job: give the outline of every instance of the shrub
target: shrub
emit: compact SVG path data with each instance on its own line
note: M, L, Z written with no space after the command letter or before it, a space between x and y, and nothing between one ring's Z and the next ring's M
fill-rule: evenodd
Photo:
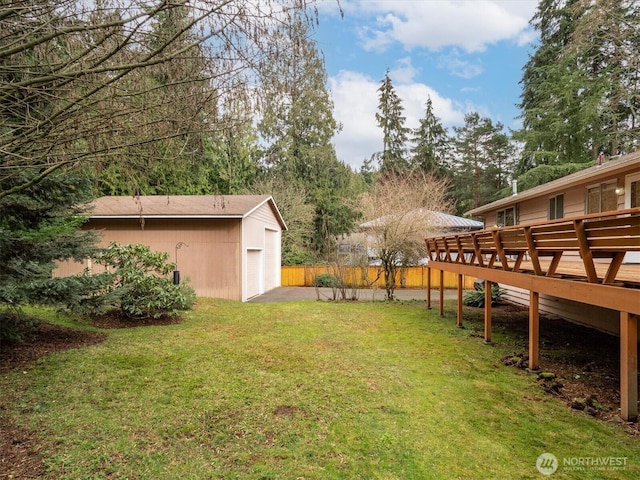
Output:
M338 277L334 275L330 274L320 274L315 277L313 284L316 287L321 287L338 288L341 283Z
M476 286L475 290L466 291L463 300L464 305L468 306L479 307L479 308L484 307L485 303L485 291L484 286ZM492 306L493 305L501 301L503 296L506 292L505 290L500 288L498 284L494 284L491 289Z
M98 257L97 262L112 270L114 281L110 290L104 293L109 294L117 293L119 308L123 315L130 318L156 318L175 315L184 310L190 309L195 301L195 293L192 288L184 284L174 285L172 278L172 273L175 269L175 264L168 262L168 252L152 252L149 247L140 244L130 245L122 245L114 242Z

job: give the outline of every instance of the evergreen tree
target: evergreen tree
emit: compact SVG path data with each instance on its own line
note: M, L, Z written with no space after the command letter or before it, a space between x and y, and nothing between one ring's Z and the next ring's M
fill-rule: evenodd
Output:
M446 168L445 166L450 148L450 140L446 129L435 115L433 109L431 98L428 98L425 108L425 115L420 121L419 127L414 130L413 144L411 164L413 168L417 168L426 173L432 173L438 176L445 175Z
M95 231L80 231L79 227L84 221L85 210L80 205L90 199L90 183L86 177L58 175L53 174L17 193L0 198L0 339L15 336L14 326L19 330L20 325L11 324L11 312L26 304L50 304L64 306L78 302L89 286L83 284L80 278L52 278L56 260L74 260L81 261L95 253ZM0 178L0 189L9 190L28 181L31 171L15 171L12 175ZM101 278L93 278L86 281L99 282Z
M638 74L640 67L640 34L640 4L634 0L600 0L596 2L583 0L574 6L577 20L571 40L567 45L566 50L579 59L577 69L585 74L584 107L593 121L591 132L591 157L594 161L601 152L610 155L634 151L640 146L640 128L638 114L640 107L640 78Z
M397 94L389 76L389 71L387 70L378 90L379 94L379 98L378 111L375 116L378 124L383 132L383 150L380 157L380 170L382 173L389 172L400 173L409 170L409 163L406 158L406 146L410 130L405 125L404 109L401 100Z
M203 161L203 168L207 173L207 188L206 193L227 194L239 194L246 191L256 180L260 172L258 143L256 130L253 124L252 100L246 89L239 85L236 89L221 100L222 106L216 122L218 126L217 131L208 138Z
M218 101L236 89L239 83L255 85L253 75L260 66L279 57L279 38L273 33L284 16L306 8L306 0L292 0L284 3L268 0L264 4L275 8L254 9L247 0L228 2L202 0L196 4L184 1L98 0L92 3L74 0L27 0L0 3L0 29L3 35L0 50L0 149L3 153L2 169L28 169L34 176L9 191L0 191L0 197L14 193L60 170L82 168L85 174L97 175L101 193L165 193L198 191L209 172L201 166L206 135L217 131Z
M353 172L337 159L331 140L340 127L333 117L333 104L326 86L326 72L317 47L310 37L311 23L301 8L277 34L279 50L261 72L262 86L261 112L262 117L258 126L260 134L269 144L264 153L263 160L270 174L300 185L308 192L307 202L315 207L315 228L313 248L321 252L332 247L333 238L351 230L356 214L347 200L353 197L348 190Z
M454 141L455 155L452 166L454 172L452 198L456 203L457 214L463 214L467 211L498 199L500 194L500 190L506 186L513 167L513 147L507 135L502 132L504 126L499 123L495 124L488 118L481 118L476 111L465 115L465 125L461 127L454 127L455 135Z
M376 175L377 171L374 164L378 163L377 161L377 154L373 154L371 157L364 159L359 172L360 177L362 178L365 185L369 186L373 185Z
M106 98L115 98L124 111L136 113L125 116L111 116L112 129L98 132L89 145L100 147L95 151L99 190L105 194L188 194L205 193L208 188L208 173L203 158L207 138L210 134L211 120L215 119L218 99L210 81L211 76L199 35L194 30L193 20L185 0L173 3L172 8L160 11L151 21L150 32L142 46L147 53L162 50L162 55L172 60L156 63L134 71L103 92ZM119 138L127 138L131 147L117 155L100 153L113 141L114 132L118 132ZM103 116L108 116L113 104L105 100ZM134 53L125 48L119 54L130 58ZM117 95L122 91L129 92L128 96Z
M523 90L520 106L522 110L523 128L515 135L524 145L522 159L518 168L520 173L540 164L556 165L566 163L593 161L601 153L614 155L623 150L632 151L640 145L637 114L640 96L640 82L637 74L639 62L637 53L640 47L640 39L637 34L640 27L640 7L633 0L606 0L595 2L584 0L542 0L531 23L540 32L540 45L525 67L522 80Z

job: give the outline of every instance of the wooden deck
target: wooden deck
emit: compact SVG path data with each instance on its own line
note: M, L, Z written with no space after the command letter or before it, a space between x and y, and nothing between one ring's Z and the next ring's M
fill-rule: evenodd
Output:
M619 268L616 279L615 285L630 288L640 289L640 264L622 264ZM583 263L578 260L570 261L571 260L560 263L556 269L556 274L557 278L573 279L577 281L587 281L586 271ZM609 268L609 264L605 263L594 262L594 267L599 278L604 278ZM524 260L521 267L523 271L533 274L534 272L533 264L529 261ZM548 271L551 261L541 261L542 270ZM640 290L638 294L640 298Z
M493 282L529 290L530 327L529 340L529 367L535 370L539 363L538 343L539 295L543 294L618 311L620 315L621 389L621 416L626 419L636 419L638 415L638 317L640 313L640 264L625 264L625 255L629 252L640 252L640 207L615 212L562 219L546 222L527 224L427 238L426 243L429 256L429 267L442 272L452 272L458 274L458 325L462 325L462 277L467 275ZM491 302L487 300L485 308L485 341L491 340ZM439 311L442 315L442 291Z

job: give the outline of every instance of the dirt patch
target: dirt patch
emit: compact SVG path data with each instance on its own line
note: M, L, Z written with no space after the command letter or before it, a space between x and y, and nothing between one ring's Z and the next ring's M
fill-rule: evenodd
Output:
M97 317L92 320L92 324L96 327L106 329L131 328L143 326L159 326L177 324L182 322L182 318L173 316L164 316L157 318L134 319L122 317L121 315L115 314L106 314L101 316Z
M575 324L559 318L548 317L540 315L540 368L531 374L536 375L536 379L542 390L563 400L569 408L581 411L600 420L618 424L634 435L640 436L640 425L636 422L626 422L619 417L620 393L619 337ZM502 358L502 363L528 371L528 310L514 305L505 305L492 308L493 325L507 330L522 348Z
M299 407L288 405L279 405L274 411L274 415L277 416L293 416L297 413L301 411Z
M30 331L24 342L0 345L0 374L21 367L38 359L50 353L89 346L102 342L107 338L107 333L71 329L46 323L40 323Z

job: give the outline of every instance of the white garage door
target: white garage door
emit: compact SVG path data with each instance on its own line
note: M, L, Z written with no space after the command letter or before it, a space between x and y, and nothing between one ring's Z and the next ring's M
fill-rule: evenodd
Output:
M262 293L263 293L262 287L263 283L262 280L263 276L262 259L262 254L261 250L247 250L246 286L247 290L247 298L251 298Z

